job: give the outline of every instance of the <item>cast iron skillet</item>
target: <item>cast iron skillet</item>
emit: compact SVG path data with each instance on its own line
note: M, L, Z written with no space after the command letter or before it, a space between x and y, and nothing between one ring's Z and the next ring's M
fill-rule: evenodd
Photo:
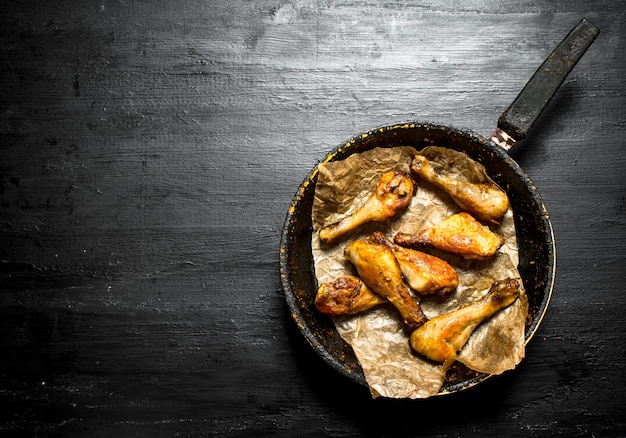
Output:
M446 126L413 122L381 127L358 135L336 148L325 157L324 162L342 160L351 155L378 147L411 146L418 150L430 145L439 145L463 152L484 165L488 173L508 194L514 215L520 259L518 268L529 300L529 314L526 322L525 341L529 341L539 326L550 300L554 281L556 258L552 227L546 209L536 188L526 174L507 153L516 141L524 138L532 125L565 78L597 36L600 30L584 18L551 54L534 75L516 99L500 118L495 132L489 140L466 130L459 130ZM363 385L367 385L361 368L350 346L343 341L330 318L317 311L313 303L318 286L315 275L311 248L312 234L312 222L311 215L318 169L317 165L301 185L289 209L284 225L280 250L280 268L283 287L292 316L300 330L311 345L334 369ZM457 392L485 380L489 375L475 372L457 362L449 371L440 394Z

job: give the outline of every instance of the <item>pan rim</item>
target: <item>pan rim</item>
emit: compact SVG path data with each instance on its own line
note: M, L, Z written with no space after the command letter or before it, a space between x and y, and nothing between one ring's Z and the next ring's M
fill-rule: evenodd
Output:
M550 302L556 275L556 249L553 228L546 208L537 189L529 177L505 150L468 129L460 129L445 125L425 122L411 121L381 126L354 136L334 148L312 169L299 187L290 204L283 226L280 247L280 273L283 290L292 318L307 341L330 366L341 374L364 386L368 386L361 369L356 372L349 369L329 352L307 325L301 313L293 291L290 268L290 242L300 204L306 191L316 184L317 174L321 164L343 158L359 152L359 145L373 136L382 134L386 132L404 129L419 129L443 132L448 135L461 137L478 143L510 167L521 181L528 189L531 199L541 212L541 218L548 240L548 271L545 286L542 288L545 292L530 325L525 328L525 347L534 336L544 317ZM436 395L452 394L475 386L494 375L479 372L477 376L442 388ZM315 287L318 282L313 275Z

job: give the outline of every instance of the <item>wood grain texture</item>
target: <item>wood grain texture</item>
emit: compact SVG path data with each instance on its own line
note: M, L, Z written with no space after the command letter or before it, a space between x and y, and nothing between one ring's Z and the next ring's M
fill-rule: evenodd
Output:
M622 1L346 1L76 2L7 1L0 5L0 340L0 434L40 436L332 436L625 436L625 307L622 266L626 258L625 217L626 176L624 70L626 3ZM490 136L499 117L550 51L583 16L601 28L600 36L563 85L526 140L512 154L538 186L552 219L557 245L557 279L550 308L520 368L459 394L422 401L371 400L369 392L336 374L308 346L289 317L278 274L278 249L283 221L293 194L314 165L331 149L356 134L378 126L412 120L447 124Z

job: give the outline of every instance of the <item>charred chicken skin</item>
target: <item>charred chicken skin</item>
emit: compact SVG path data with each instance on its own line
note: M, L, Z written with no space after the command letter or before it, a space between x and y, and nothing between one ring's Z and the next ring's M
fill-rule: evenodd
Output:
M322 242L327 243L332 243L336 241L341 237L362 225L369 222L381 222L393 216L399 211L405 209L409 204L414 194L415 188L414 181L408 173L401 171L389 171L381 175L374 192L360 208L351 215L334 224L326 226L320 230L319 236Z
M372 291L360 278L353 276L342 276L331 282L325 283L320 286L316 295L315 304L316 308L321 312L328 315L351 315L366 311L378 305L388 302L386 299Z
M447 293L455 289L458 285L458 276L453 267L443 260L437 257L415 250L403 247L392 242L382 232L376 232L370 237L373 241L385 245L391 249L399 265L405 281L410 287L421 295L434 294L434 293L443 294Z
M350 260L355 267L361 279L375 292L385 298L397 308L403 319L408 329L412 330L423 324L427 319L419 305L415 300L409 288L404 282L399 264L392 251L387 245L378 243L372 239L368 237L349 242L344 251L346 258Z
M454 200L457 205L477 218L486 221L494 221L502 216L508 210L509 202L507 195L499 186L492 182L479 183L477 184L464 181L439 174L435 170L428 159L422 155L417 155L414 159L411 166L411 170L414 175L433 184L444 191Z
M500 310L512 304L520 293L520 285L519 280L510 278L505 280L495 282L485 296L476 302L465 306L446 314L433 318L417 329L410 336L410 345L413 350L431 360L444 363L444 371L457 359L457 352L461 350L477 326Z
M462 212L450 216L438 224L421 232L413 234L407 233L398 233L394 238L395 243L404 247L415 248L423 246L430 246L459 255L466 259L485 259L491 257L504 244L504 239L494 233L486 226L479 222L466 212Z

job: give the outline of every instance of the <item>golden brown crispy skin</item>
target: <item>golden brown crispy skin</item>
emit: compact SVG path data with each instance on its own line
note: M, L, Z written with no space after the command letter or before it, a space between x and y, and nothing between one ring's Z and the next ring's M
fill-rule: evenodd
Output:
M426 245L459 255L466 259L485 259L491 257L504 244L504 239L494 233L486 226L479 222L466 212L462 212L450 216L438 224L426 230L415 234L399 233L394 238L395 243L402 246L411 248L420 247Z
M346 247L344 251L345 256L354 264L361 279L375 292L389 300L398 310L407 326L411 330L423 324L427 319L418 303L414 299L408 287L403 280L400 267L391 249L386 245L378 243L367 237L350 242Z
M456 360L457 352L461 350L477 326L482 322L493 315L498 311L508 306L519 296L520 280L510 278L505 280L494 282L487 294L478 301L446 314L433 318L417 329L410 336L410 346L417 352L431 360L444 363L445 370Z
M409 204L414 194L415 188L414 181L408 173L401 171L389 171L382 174L377 184L375 191L360 208L351 215L347 217L335 224L329 225L321 229L319 235L322 242L326 243L330 243L334 242L347 233L368 222L381 222L393 216L399 211L406 208Z
M414 159L411 166L412 173L416 176L429 182L443 190L464 210L478 218L485 221L494 221L506 213L509 206L509 201L507 195L499 186L492 182L478 183L471 183L439 174L434 169L427 158L422 155L417 155Z
M455 289L458 285L458 276L453 267L443 260L437 257L415 250L406 248L393 243L381 232L376 232L371 235L372 240L387 246L392 250L394 255L398 262L405 281L413 290L423 295L438 293L439 294L445 294Z
M387 302L387 300L374 292L358 277L346 275L342 276L331 282L322 284L317 291L315 302L315 306L319 311L328 315L348 315L360 313Z

